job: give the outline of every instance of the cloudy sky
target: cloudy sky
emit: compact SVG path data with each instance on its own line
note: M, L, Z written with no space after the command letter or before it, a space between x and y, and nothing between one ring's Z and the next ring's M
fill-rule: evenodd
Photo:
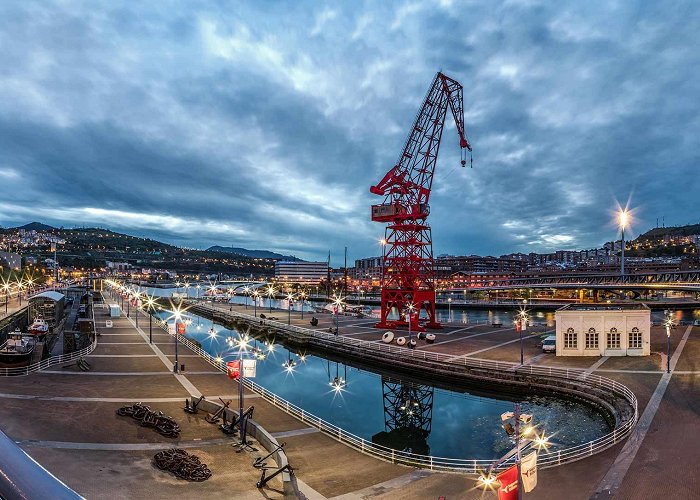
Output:
M276 250L308 258L323 258L329 248L337 257L347 245L352 259L377 253L383 226L369 221L369 206L381 200L368 191L394 164L425 93L438 69L464 84L466 130L474 149L474 169L460 169L458 140L449 115L434 181L430 217L436 254L493 254L597 247L616 237L611 215L618 202L635 208L633 235L655 226L657 217L665 217L666 225L698 222L700 108L700 14L695 2L547 2L527 1L483 2L447 1L383 2L144 2L16 1L0 2L0 225L9 226L36 220L55 225L97 225L188 246L230 245Z

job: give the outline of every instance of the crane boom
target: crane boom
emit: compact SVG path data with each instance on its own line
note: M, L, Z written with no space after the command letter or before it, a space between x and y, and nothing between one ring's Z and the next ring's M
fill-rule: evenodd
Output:
M382 301L381 318L377 326L383 328L407 325L403 318L407 308L412 322L419 329L418 320L420 312L424 308L427 318L426 326L436 328L441 327L435 320L435 295L431 229L425 222L430 212L429 201L446 115L449 107L454 119L462 152L462 166L466 165L463 152L472 150L465 133L463 111L463 86L456 81L438 71L425 98L397 162L378 183L370 188L371 193L384 197L383 203L371 207L371 220L388 224L385 233L382 273ZM398 314L399 320L388 320L390 314Z

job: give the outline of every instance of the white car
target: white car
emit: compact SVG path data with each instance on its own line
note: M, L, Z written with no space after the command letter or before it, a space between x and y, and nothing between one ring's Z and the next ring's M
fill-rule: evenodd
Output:
M542 345L542 351L546 353L549 352L556 352L556 336L548 336L543 340Z

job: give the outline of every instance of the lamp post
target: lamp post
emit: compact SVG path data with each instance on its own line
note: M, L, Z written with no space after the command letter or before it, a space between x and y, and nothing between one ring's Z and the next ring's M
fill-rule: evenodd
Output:
M254 290L252 294L254 303L254 317L257 317L257 300L259 296L259 292L258 290Z
M3 283L3 288L5 292L5 299L6 297L5 306L5 313L7 316L8 311L9 295L10 285L7 281Z
M22 281L23 280L19 280L18 279L17 284L18 293L19 303L20 308L22 304L22 290L24 285Z
M451 322L451 306L452 298L450 297L448 297L448 321Z
M618 213L618 224L620 228L621 232L621 262L620 271L622 277L625 273L624 263L625 255L624 257L625 247L625 238L624 233L625 227L629 224L630 218L630 212L626 209L621 209Z
M415 309L414 305L411 301L407 306L407 312L408 332L409 336L408 341L409 348L410 348L412 337L412 328L411 330L412 316Z
M270 284L268 287L267 293L269 305L269 311L271 314L272 310L272 298L274 297L275 291L274 287Z
M179 365L178 348L179 341L177 327L178 323L182 318L183 309L182 308L182 303L180 302L176 308L171 302L172 312L172 318L174 319L175 335L175 360L174 373L179 373L180 371Z
M246 285L243 289L243 291L245 298L245 309L247 309L248 305L248 299L250 291L249 287L247 286Z
M383 289L384 281L384 270L385 252L385 248L387 244L387 241L385 237L378 241L382 248L382 254L380 262L381 275L380 276L380 289Z
M149 343L152 344L152 315L155 305L155 301L153 296L151 296L147 295L146 302L145 304L147 309L149 312Z
M527 329L527 325L528 319L527 310L523 309L519 313L516 322L516 327L518 331L519 335L520 343L520 361L521 367L524 363L524 352L522 332Z
M288 294L286 298L288 302L288 325L291 325L291 310L294 297L291 293L289 294Z
M335 317L336 328L335 329L335 336L339 335L339 316L341 308L343 304L343 298L339 295L335 295L333 301Z
M670 340L671 328L673 325L673 320L669 314L664 324L666 329L667 339L667 373L670 373Z
M306 293L303 289L299 294L299 296L301 300L301 318L303 321L304 315L304 302L306 295Z
M201 285L199 284L197 284L196 287L197 293L196 291L197 295L197 300L199 300L200 294Z

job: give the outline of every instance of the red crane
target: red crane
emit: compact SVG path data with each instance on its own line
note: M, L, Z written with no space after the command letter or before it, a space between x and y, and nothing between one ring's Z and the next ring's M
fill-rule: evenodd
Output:
M465 135L463 111L463 88L458 82L438 72L426 96L397 163L378 184L370 188L371 193L385 197L383 203L372 206L371 217L373 221L386 223L382 268L381 317L376 326L382 328L407 327L406 315L410 318L412 328L423 330L418 322L421 310L425 311L425 326L429 328L441 328L435 317L435 291L431 228L426 222L429 212L429 198L448 106L454 118L459 137L462 156L461 165L465 166L465 149L471 151L471 147Z

